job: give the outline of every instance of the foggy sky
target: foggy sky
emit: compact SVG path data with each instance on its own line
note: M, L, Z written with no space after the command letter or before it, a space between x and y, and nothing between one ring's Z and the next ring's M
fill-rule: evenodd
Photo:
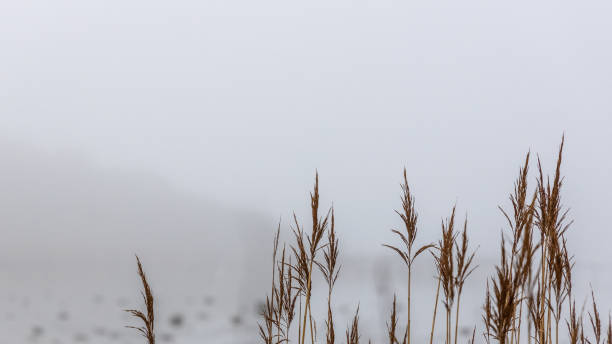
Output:
M391 238L388 229L399 224L392 210L399 207L399 183L404 165L417 200L423 242L436 240L440 221L456 202L462 218L467 212L475 242L486 252L489 241L496 243L504 223L496 205L505 204L518 168L528 150L540 154L549 171L562 134L566 133L565 199L575 223L569 238L581 257L610 260L612 255L603 250L610 235L609 220L612 161L612 42L611 3L603 1L525 1L502 3L486 1L221 1L7 1L0 3L0 133L5 152L33 149L55 171L71 171L75 165L53 157L68 156L85 161L91 168L143 176L167 184L167 193L192 193L220 207L258 213L257 229L270 237L279 217L286 227L292 210L307 219L308 193L318 168L324 204L336 206L338 227L347 249L381 250L379 244ZM22 193L18 185L2 196L6 201ZM45 167L33 163L40 178L45 178ZM150 209L167 209L163 201ZM8 239L12 228L0 228ZM33 234L29 245L43 239Z

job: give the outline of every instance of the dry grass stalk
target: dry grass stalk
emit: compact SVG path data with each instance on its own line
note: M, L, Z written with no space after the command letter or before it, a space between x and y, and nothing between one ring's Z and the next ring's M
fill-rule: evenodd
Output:
M571 294L571 272L573 265L573 258L568 255L566 244L566 240L561 233L561 239L551 240L549 251L549 261L548 265L550 270L550 284L552 288L554 299L549 301L554 319L555 323L555 341L558 344L559 340L559 324L562 312L563 305L565 301ZM561 241L561 247L559 243Z
M476 327L474 326L471 339L468 343L471 344L475 344L475 337L476 331Z
M441 282L442 289L444 296L444 304L446 311L446 336L445 343L451 344L451 310L454 302L456 287L454 253L453 253L456 240L456 236L454 229L455 207L453 207L450 219L447 219L446 222L442 221L442 237L439 242L437 247L437 254L434 254L438 276Z
M509 274L504 278L511 282L516 290L511 290L511 294L516 293L518 300L518 307L514 307L514 311L519 313L512 315L512 321L510 337L511 343L519 343L520 339L520 332L522 316L522 304L524 297L525 291L528 287L531 274L532 264L532 259L535 252L532 236L532 229L535 207L536 193L528 200L528 184L527 180L529 168L530 153L527 152L524 163L519 169L519 175L514 184L514 188L513 192L509 197L512 207L509 213L500 206L498 207L506 219L510 228L512 241L510 253L509 266L502 269Z
M264 319L264 325L259 324L259 332L260 336L266 344L274 344L274 337L273 330L276 324L275 319L276 310L274 308L270 297L268 296L264 305L264 309L263 309L261 314Z
M413 255L414 244L418 231L417 223L418 215L414 207L415 203L414 197L411 193L408 183L406 170L404 167L403 176L403 182L401 185L402 193L401 197L402 205L402 211L396 211L404 223L404 233L396 229L392 229L392 232L399 236L405 246L401 249L393 245L384 244L383 246L387 247L393 250L399 255L406 265L408 270L407 277L408 288L407 305L407 314L406 341L410 344L411 312L411 287L412 265L414 261L421 253L434 246L433 244L424 245L415 250Z
M259 324L259 334L266 344L273 344L278 336L278 331L276 337L273 332L275 328L278 329L280 325L278 318L279 308L275 306L275 302L278 298L279 293L277 288L276 277L276 261L278 250L280 231L280 222L279 224L274 239L273 245L272 264L272 274L271 295L267 297L264 307L261 314L264 319L264 325Z
M570 344L579 344L583 331L582 326L582 313L579 315L577 315L575 301L572 301L569 306L569 319L566 319L566 323L568 334L568 339Z
M441 282L441 278L438 274L437 279L438 283L437 284L436 295L432 320L432 324L430 334L430 344L434 343L433 342L433 339L435 327L436 318L437 314L437 309L438 305L439 297Z
M146 314L138 310L132 309L124 310L140 320L145 324L140 327L128 326L126 327L138 330L147 340L148 344L155 344L155 339L154 322L155 318L154 309L154 299L150 287L148 283L140 261L138 256L136 256L139 276L140 276L143 287L141 294L146 307Z
M587 339L588 344L600 344L602 335L602 327L600 315L598 310L596 301L595 299L593 290L591 290L592 304L592 311L588 312L589 321L592 329L595 341L593 342Z
M607 330L606 335L606 344L611 344L612 342L612 314L609 313Z
M396 331L398 318L397 314L396 301L396 295L394 295L391 314L390 315L390 320L387 324L387 331L389 342L389 344L397 344L399 343L396 336Z
M543 343L552 343L552 322L555 320L557 332L561 310L561 306L565 300L571 281L563 281L567 277L565 265L567 260L564 251L561 247L564 234L571 224L566 221L568 210L564 210L561 204L561 190L563 183L563 178L561 174L561 169L564 141L563 136L559 149L555 172L552 183L548 177L545 183L540 158L538 161L537 210L535 216L535 223L540 232L540 246L541 256L540 271L541 275L539 283L540 299L540 305L538 321L545 322L539 325L540 332L538 333L539 341ZM555 313L558 314L554 320Z
M460 245L456 243L456 250L457 272L455 285L457 290L457 299L455 323L455 339L454 343L457 344L458 334L460 302L464 284L467 279L476 268L471 266L476 252L468 253L468 244L469 240L467 234L467 217L464 223L464 228L462 232Z
M502 344L506 344L510 337L512 328L515 321L516 311L519 300L518 293L521 286L521 281L519 276L513 275L511 266L506 253L505 242L502 235L501 246L501 260L499 265L495 267L496 272L495 276L491 278L493 294L487 291L487 297L484 308L485 314L485 325L487 328L487 333Z
M544 326L545 324L545 313L543 310L546 304L542 304L540 285L538 283L536 291L532 293L531 292L528 298L528 305L530 325L531 325L534 331L533 339L534 339L536 344L546 344L546 334ZM537 282L540 283L539 279Z
M316 262L320 269L328 286L327 312L326 329L326 344L335 344L335 335L333 317L332 307L331 305L332 291L338 277L340 268L337 264L337 260L339 252L339 242L335 232L335 218L333 209L332 207L331 216L331 225L328 231L328 241L324 248L324 264L322 263Z
M298 295L296 291L296 287L293 286L293 278L291 264L291 258L289 258L289 262L286 261L286 248L283 246L282 258L278 264L277 268L279 279L279 283L277 297L277 307L278 309L276 317L277 321L277 328L278 342L289 342L289 332L295 313L295 307Z
M346 331L346 344L359 344L360 337L359 330L359 306L358 306L350 326Z
M277 260L280 232L280 223L274 238L273 253L272 257L273 261L271 295L267 297L261 314L264 321L263 325L259 323L259 332L260 336L266 344L276 344L289 341L289 330L295 314L295 310L298 294L293 292L297 289L293 284L294 278L292 274L293 271L290 260L287 263L286 247L283 248L280 260Z
M318 212L319 208L319 181L317 172L315 179L315 185L311 197L312 230L310 236L306 236L294 215L295 228L294 233L296 240L296 246L291 246L297 261L295 268L298 273L298 278L301 292L305 297L304 311L302 325L302 333L301 344L304 344L306 335L306 323L309 319L311 338L312 344L314 344L314 330L311 309L312 274L315 263L316 255L320 248L320 242L327 228L329 219L329 211L324 218L319 218Z

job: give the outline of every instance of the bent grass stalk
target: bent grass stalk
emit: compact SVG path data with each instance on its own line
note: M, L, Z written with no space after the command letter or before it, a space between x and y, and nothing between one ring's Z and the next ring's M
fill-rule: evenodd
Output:
M143 326L138 327L130 326L125 326L134 329L140 332L141 335L146 338L148 344L155 344L155 337L154 324L155 320L154 305L154 300L152 292L145 275L142 265L138 256L136 256L138 270L138 274L141 279L143 287L141 294L146 308L145 313L139 310L133 309L124 310L143 322Z

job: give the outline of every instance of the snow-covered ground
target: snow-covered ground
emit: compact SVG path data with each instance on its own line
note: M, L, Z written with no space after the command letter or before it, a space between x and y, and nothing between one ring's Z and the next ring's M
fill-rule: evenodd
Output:
M39 343L60 344L71 343L128 344L145 342L135 331L123 326L139 324L122 309L142 306L139 296L139 283L134 266L117 265L74 271L62 270L42 272L31 266L24 269L9 269L5 263L2 270L6 275L0 287L0 343ZM143 260L157 301L157 338L159 343L259 343L257 325L259 304L267 291L266 280L245 282L239 277L247 271L233 271L230 276L220 264L206 271L195 263L190 266L174 266ZM337 339L343 343L345 328L359 304L362 338L384 343L385 325L393 296L397 292L399 306L400 324L405 320L405 269L392 255L345 257L340 278L334 296ZM424 256L417 265L413 282L413 338L427 338L430 326L436 286L431 271L431 259ZM484 294L485 277L491 270L495 261L491 259L479 259L479 269L468 282L462 301L461 336L468 337L474 325L481 331L480 309ZM600 272L604 265L579 263L575 273L576 295L587 297L590 280L598 296L602 313L606 314L611 305L610 276ZM317 324L321 338L323 333L325 305L318 301L313 308L319 320ZM325 294L320 288L315 288L315 296Z

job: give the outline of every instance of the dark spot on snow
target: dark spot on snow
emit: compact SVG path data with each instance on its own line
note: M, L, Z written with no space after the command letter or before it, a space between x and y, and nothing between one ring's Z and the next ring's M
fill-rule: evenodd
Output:
M184 323L184 318L182 314L178 314L178 313L171 316L169 321L172 326L177 328L181 327Z
M235 315L231 317L231 322L234 326L238 326L242 324L242 317L238 314Z
M106 333L106 329L103 327L98 326L93 329L93 333L98 336L104 336Z
M92 299L93 303L98 304L102 304L104 301L104 296L100 294L95 294Z
M82 333L76 333L74 336L74 340L77 342L87 342L88 340L88 336L86 334Z
M204 299L204 304L207 306L211 306L213 305L215 301L214 297L210 296L205 296Z
M202 311L197 314L197 318L203 321L207 320L208 318L208 313L203 311Z
M260 300L260 301L257 302L255 306L255 312L258 316L264 313L266 305L265 302Z
M44 330L43 327L39 326L34 326L33 328L32 326L31 332L33 337L39 337L43 335L44 334Z
M173 342L173 338L172 334L166 333L162 333L160 336L160 340L163 342Z
M58 320L63 321L67 321L69 318L69 313L66 311L60 311L57 316Z

